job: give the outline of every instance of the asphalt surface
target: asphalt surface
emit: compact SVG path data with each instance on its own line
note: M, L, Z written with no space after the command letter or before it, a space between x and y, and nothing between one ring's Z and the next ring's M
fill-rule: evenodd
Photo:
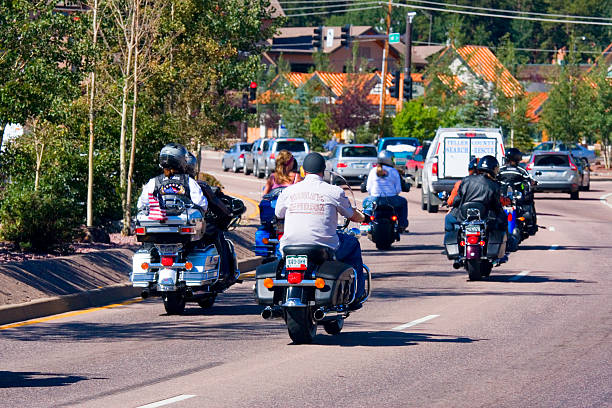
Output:
M31 321L19 326L0 326L0 401L2 406L53 407L67 406L90 407L325 407L329 406L408 407L612 407L612 279L612 210L599 199L612 191L612 182L593 182L591 192L582 192L580 201L569 200L567 195L545 194L536 196L539 224L548 227L523 243L506 264L494 269L488 281L469 282L464 270L454 270L442 252L442 229L444 213L428 214L420 210L420 189L404 195L409 199L410 232L390 251L380 252L364 237L360 239L365 261L374 272L373 295L364 308L348 317L341 335L329 336L320 328L314 345L292 345L282 321L264 321L259 315L262 308L254 304L251 281L232 287L207 311L190 303L184 316L166 316L160 300L134 301L106 308L54 316L44 321ZM253 177L222 172L217 161L204 164L223 181L227 191L258 201L262 182ZM355 191L358 200L365 195ZM254 217L254 206L247 213Z

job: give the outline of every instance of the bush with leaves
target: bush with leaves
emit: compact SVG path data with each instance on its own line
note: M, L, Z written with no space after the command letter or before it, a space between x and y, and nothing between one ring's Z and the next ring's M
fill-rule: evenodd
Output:
M83 209L77 210L77 203L72 199L63 195L63 190L43 190L35 191L28 184L10 184L6 190L2 192L2 202L0 210L0 237L4 240L12 242L22 249L38 252L45 252L72 241L76 234L81 218L78 214L82 213Z

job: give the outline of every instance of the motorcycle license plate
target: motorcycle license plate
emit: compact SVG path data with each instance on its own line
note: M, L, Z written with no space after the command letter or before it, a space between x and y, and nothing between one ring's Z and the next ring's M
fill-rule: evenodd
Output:
M476 225L470 225L466 226L466 232L469 233L476 233L480 232L480 226Z
M308 261L306 255L287 255L285 262L285 266L287 270L307 270Z

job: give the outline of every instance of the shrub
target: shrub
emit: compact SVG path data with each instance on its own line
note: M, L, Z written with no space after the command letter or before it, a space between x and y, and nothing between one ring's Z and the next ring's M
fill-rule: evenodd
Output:
M197 180L206 182L206 183L212 187L218 187L223 188L223 186L218 179L216 179L213 175L206 173L199 173L197 179Z
M11 184L3 193L2 204L0 211L0 237L17 245L21 248L38 252L45 252L65 243L71 242L77 231L76 228L79 224L79 211L75 202L69 198L62 197L51 191L37 191L29 190L22 185Z

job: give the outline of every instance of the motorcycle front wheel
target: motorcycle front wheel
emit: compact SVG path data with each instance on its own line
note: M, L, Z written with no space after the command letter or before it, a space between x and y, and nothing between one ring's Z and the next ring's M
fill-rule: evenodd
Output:
M183 294L177 293L168 293L163 296L164 307L168 315L179 315L183 313L185 308L186 302L185 298Z
M308 307L293 307L289 308L286 308L286 322L289 335L292 340L295 344L311 344L316 333L317 326L312 317L312 315Z

